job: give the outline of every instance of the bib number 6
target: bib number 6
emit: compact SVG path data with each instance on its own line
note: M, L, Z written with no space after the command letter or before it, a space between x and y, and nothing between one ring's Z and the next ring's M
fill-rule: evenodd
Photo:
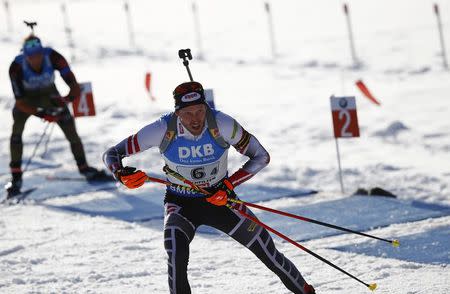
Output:
M194 179L198 180L204 178L206 174L204 168L205 167L200 167L193 169L191 172L191 177Z

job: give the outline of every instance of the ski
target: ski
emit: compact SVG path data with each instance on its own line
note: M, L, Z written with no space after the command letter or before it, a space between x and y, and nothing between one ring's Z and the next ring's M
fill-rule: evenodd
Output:
M5 197L6 198L2 200L1 203L2 204L12 205L17 204L21 202L33 192L39 188L37 187L34 187L24 190L17 194L9 198Z

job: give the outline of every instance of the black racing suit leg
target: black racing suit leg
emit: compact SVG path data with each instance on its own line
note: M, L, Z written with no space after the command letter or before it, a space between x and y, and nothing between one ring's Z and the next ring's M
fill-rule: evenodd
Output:
M196 226L183 215L182 207L176 204L168 202L165 206L164 237L164 246L167 253L168 261L168 281L170 292L172 294L191 294L190 286L188 281L187 270L189 259L189 245L195 234Z
M29 114L25 113L14 107L12 112L13 116L13 123L12 132L10 140L10 152L11 156L10 167L13 172L17 173L21 173L20 168L21 168L23 148L22 138L22 134L27 120L30 116Z
M69 141L72 153L78 167L87 165L85 153L81 140L77 132L74 119L70 113L67 107L63 107L65 108L61 114L61 119L57 123L63 132L67 140Z
M269 233L266 229L247 219L236 211L223 206L221 207L214 206L209 210L215 210L207 219L204 223L224 232L246 247L272 271L278 276L286 287L288 289L294 293L301 294L307 293L304 287L308 287L304 279L296 267L292 262L276 249L274 242ZM255 217L253 213L248 208L244 208L247 213Z

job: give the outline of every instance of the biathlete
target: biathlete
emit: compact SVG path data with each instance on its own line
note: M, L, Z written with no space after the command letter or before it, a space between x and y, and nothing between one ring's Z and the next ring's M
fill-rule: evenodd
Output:
M168 257L168 281L171 294L191 294L187 272L189 256L189 246L199 225L206 225L218 229L248 248L272 271L279 277L287 289L298 294L315 294L314 288L306 282L294 264L277 250L271 237L267 230L245 218L236 211L225 206L227 199L237 197L233 188L248 180L268 164L270 159L268 152L253 135L246 131L235 119L224 113L209 108L205 101L203 86L197 82L187 82L176 87L173 93L175 104L175 111L146 126L135 134L130 136L105 152L103 158L105 164L119 182L132 189L140 187L146 182L147 176L144 172L133 167L122 166L122 159L153 147L158 148L167 166L187 179L209 191L212 196L207 196L188 187L175 177L168 175L168 181L175 184L167 187L165 198L164 246ZM249 158L244 166L229 176L227 166L228 150L230 146ZM254 216L248 208L246 212Z

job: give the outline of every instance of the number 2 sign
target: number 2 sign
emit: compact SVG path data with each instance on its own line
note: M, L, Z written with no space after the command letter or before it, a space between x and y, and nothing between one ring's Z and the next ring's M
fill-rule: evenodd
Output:
M356 105L355 97L336 97L332 96L330 99L331 104L332 114L334 129L334 134L335 138L342 138L359 137L359 129L357 116Z
M73 103L73 111L74 117L91 116L95 116L95 108L93 96L92 86L90 82L85 82L87 83L80 83L81 92L80 97L74 100Z

